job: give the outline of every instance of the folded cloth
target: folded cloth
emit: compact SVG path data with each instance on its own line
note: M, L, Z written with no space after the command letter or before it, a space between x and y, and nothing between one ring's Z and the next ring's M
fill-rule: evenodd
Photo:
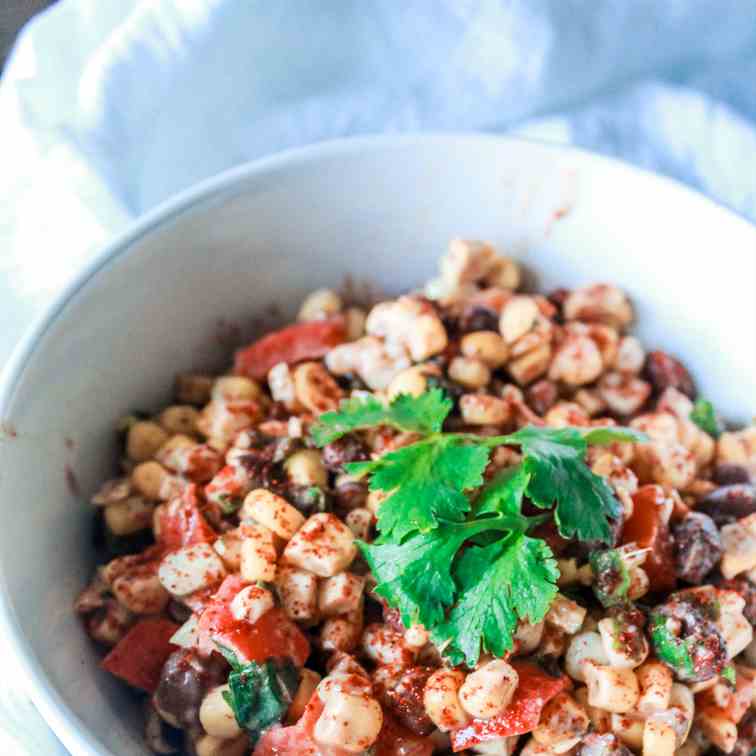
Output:
M675 177L756 220L756 4L739 0L415 0L342 0L338 3L207 0L62 0L23 29L0 83L0 244L0 361L4 360L27 322L105 241L135 217L182 188L228 167L289 147L346 135L427 130L480 130L517 133L587 147ZM14 728L20 741L25 727Z

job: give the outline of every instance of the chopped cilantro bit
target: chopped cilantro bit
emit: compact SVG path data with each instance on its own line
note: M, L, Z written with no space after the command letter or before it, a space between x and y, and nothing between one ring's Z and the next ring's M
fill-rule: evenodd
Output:
M219 644L218 648L229 663L232 669L228 680L229 690L222 693L223 697L233 711L238 724L248 732L253 743L257 741L265 729L280 722L292 701L299 683L299 672L289 660L269 659L261 664L254 662L241 664L233 651Z
M435 388L417 397L406 394L400 394L387 406L373 396L354 398L343 401L338 411L324 413L311 430L311 435L318 446L323 446L350 432L383 425L391 426L403 431L427 434L439 432L445 419L454 405L441 389Z
M715 410L712 403L704 399L698 399L695 403L693 409L690 414L690 419L701 429L715 438L719 437L723 430L722 423Z
M619 606L627 601L627 595L630 585L630 575L619 550L614 549L597 552L593 552L590 557L590 562L594 575L593 592L604 607Z
M722 678L726 680L733 688L736 684L736 671L733 665L730 664L723 668L720 674Z
M242 507L243 500L237 497L233 497L228 493L219 493L216 498L221 510L224 515L232 514Z
M651 615L651 636L654 649L658 658L683 676L693 677L695 671L692 657L688 645L689 641L675 636L668 628L666 619L663 615L656 613Z
M317 486L309 486L304 492L302 498L303 502L306 506L308 512L325 512L330 511L328 499L325 491L321 488Z

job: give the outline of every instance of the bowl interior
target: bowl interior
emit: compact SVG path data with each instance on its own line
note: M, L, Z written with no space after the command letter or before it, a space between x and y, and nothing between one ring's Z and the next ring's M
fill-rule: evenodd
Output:
M0 537L6 623L25 662L37 702L68 748L78 753L145 754L137 709L121 686L97 668L97 658L70 606L90 576L92 516L87 500L100 481L114 472L113 420L132 409L152 409L169 400L176 371L223 366L236 342L292 315L305 292L320 286L354 284L390 294L420 284L434 273L436 260L454 236L489 239L524 263L539 287L569 286L594 281L615 281L629 292L637 309L638 333L645 343L669 350L688 363L702 390L730 419L745 421L756 412L756 233L748 223L675 184L598 157L520 141L477 137L429 137L357 141L316 147L238 171L182 197L141 224L118 244L68 293L5 378L0 445L0 493L7 520Z

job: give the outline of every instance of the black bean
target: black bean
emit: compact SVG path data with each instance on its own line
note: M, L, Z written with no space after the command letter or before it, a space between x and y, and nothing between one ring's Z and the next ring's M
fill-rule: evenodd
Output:
M206 693L212 688L224 682L227 676L227 665L214 657L204 661L194 652L181 649L170 655L163 666L159 684L154 696L154 702L159 711L169 716L182 728L196 729L201 727L199 720L199 708Z
M719 674L728 661L727 646L714 621L718 608L700 597L686 593L673 594L667 602L653 609L651 619L653 629L652 639L657 656L673 670L679 680L683 682L703 682ZM672 642L684 644L684 650L689 660L689 664L681 663L671 654L670 647ZM657 638L656 627L660 624L667 629L667 638Z
M288 482L288 478L281 464L272 462L272 458L275 453L275 448L267 447L261 451L253 450L238 459L239 464L244 467L250 477L250 488L265 488L279 494L283 492Z
M344 471L344 465L350 462L369 460L369 451L367 447L361 439L354 435L348 434L326 445L322 450L322 456L323 462L328 470L339 473Z
M552 381L546 379L542 379L535 383L527 389L525 396L527 403L536 414L543 416L552 408L559 398L559 393L557 385Z
M314 514L324 512L331 512L333 508L333 503L332 498L328 491L316 486L299 486L289 485L284 492L285 498L303 514L308 517Z
M581 560L586 560L595 552L614 547L619 543L624 523L624 518L621 514L618 518L610 519L609 522L611 539L609 543L605 543L598 541L584 541L570 540L567 544L565 551L566 555L575 557Z
M359 481L351 481L337 486L333 492L336 507L343 512L348 512L354 509L365 505L368 494L368 489L367 484Z
M465 310L457 321L457 325L460 332L465 333L484 330L498 332L499 326L499 314L492 310L481 306L474 306Z
M182 624L188 620L192 613L192 611L185 605L175 600L171 600L166 610L173 620L180 624Z
M647 356L644 371L644 376L652 385L657 396L668 388L672 387L682 392L692 399L696 398L696 388L688 371L680 361L664 352L660 351L652 351Z
M434 729L434 724L426 712L423 700L423 696L425 685L428 679L435 670L431 667L415 666L407 669L397 669L396 674L379 693L380 701L395 717L400 723L417 735L428 736Z
M723 552L721 538L718 529L711 517L701 512L691 512L679 523L672 529L675 545L675 565L677 577L689 583L696 585L702 584L706 576L716 565L720 559Z
M456 406L459 399L462 395L466 393L466 389L443 374L442 376L429 376L428 381L428 388L441 388L454 403L456 412Z
M739 483L731 485L722 486L709 493L699 504L697 509L709 515L719 527L756 512L756 486L750 484Z
M752 482L752 477L748 469L740 465L729 463L722 463L716 465L713 470L712 479L717 485L724 486L743 483L747 484Z
M348 393L355 390L359 390L362 391L370 389L358 375L353 373L350 373L345 375L336 377L337 384Z

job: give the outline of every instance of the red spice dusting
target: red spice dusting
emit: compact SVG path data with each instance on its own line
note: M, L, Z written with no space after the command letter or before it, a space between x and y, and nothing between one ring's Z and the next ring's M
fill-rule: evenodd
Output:
M165 507L160 518L160 529L159 540L162 546L168 549L175 549L185 546L205 542L213 542L218 535L207 522L199 510L199 501L197 495L197 488L196 484L191 484L185 490L180 500L174 500Z
M555 678L548 675L534 664L522 661L515 661L511 663L519 674L519 684L509 707L501 714L487 720L473 719L471 723L450 733L453 750L457 752L484 742L506 736L524 734L531 731L538 723L544 706L548 701L568 686L569 682L566 677Z
M208 651L216 648L216 642L236 650L248 660L261 662L271 657L290 657L297 666L302 666L309 655L310 647L307 639L295 623L291 622L281 608L275 608L266 613L254 624L235 618L230 609L230 602L238 592L248 584L237 575L226 577L218 590L201 615L199 622L199 629L203 643Z

